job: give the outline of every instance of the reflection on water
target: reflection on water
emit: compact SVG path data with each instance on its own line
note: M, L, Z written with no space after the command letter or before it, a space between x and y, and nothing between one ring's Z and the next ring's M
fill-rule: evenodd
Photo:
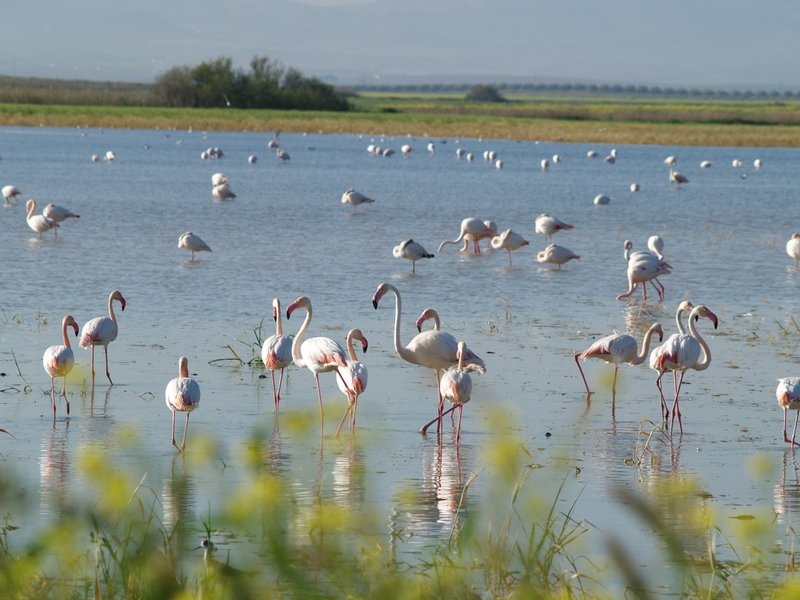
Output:
M163 478L161 496L164 529L168 535L173 535L173 547L181 549L186 547L190 543L189 536L194 540L196 528L195 522L196 502L196 493L194 481L188 470L184 455L180 453L176 453L172 460L170 476Z
M779 523L787 525L793 525L795 520L800 514L800 470L798 466L797 449L792 447L783 449L781 476L773 488L774 510Z
M71 470L71 465L69 449L69 435L70 421L68 418L63 420L54 420L50 434L47 438L42 441L39 460L41 513L43 518L50 519L58 519L65 516L69 494L69 485Z

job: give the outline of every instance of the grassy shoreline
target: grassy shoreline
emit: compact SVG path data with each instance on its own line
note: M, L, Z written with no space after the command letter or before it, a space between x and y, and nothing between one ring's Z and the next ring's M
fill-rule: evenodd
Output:
M0 104L0 126L127 128L142 128L176 130L262 131L346 133L373 135L449 138L467 137L535 141L698 146L780 147L800 147L800 125L789 124L651 121L596 118L592 116L577 118L550 118L491 114L489 107L477 114L463 114L436 109L410 108L399 111L370 112L357 110L343 113L308 111L218 109L183 109L143 107L8 104Z

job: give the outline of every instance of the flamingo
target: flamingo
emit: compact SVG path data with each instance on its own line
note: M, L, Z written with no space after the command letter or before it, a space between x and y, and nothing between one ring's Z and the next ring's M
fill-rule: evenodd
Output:
M512 268L512 252L530 244L519 234L509 229L507 229L499 235L492 238L490 243L492 248L497 249L504 249L508 252L509 268Z
M213 198L219 201L224 201L230 199L234 199L237 197L236 194L231 191L228 181L225 181L212 187L212 194Z
M58 206L52 203L48 203L43 209L42 214L47 218L59 223L69 218L80 218L80 215L73 213L68 209L64 207ZM57 229L54 230L55 236L57 239Z
M400 321L402 309L402 303L399 291L394 285L385 282L378 285L372 299L373 307L377 310L380 299L388 292L393 293L396 301L395 308L394 331L394 348L397 355L409 363L429 368L434 370L436 378L437 394L439 390L441 371L457 364L459 359L457 354L458 348L458 342L451 334L438 330L420 332L406 345L402 345L400 333ZM484 361L467 347L463 359L467 369L484 373L486 369ZM439 413L441 417L443 406L443 398L439 395Z
M671 273L672 266L662 260L654 253L643 251L631 252L632 243L629 239L624 241L624 255L628 263L627 271L628 289L624 292L617 295L618 300L630 297L638 284L642 284L643 298L646 302L646 284L649 280L656 288L660 301L664 300L664 287L658 279L658 275L665 275Z
M205 251L212 252L211 248L199 236L188 230L179 237L178 248L191 251L191 260L194 260L194 256L195 252Z
M229 178L224 174L220 172L212 174L211 178L212 188L225 183L229 183Z
M288 152L281 148L276 149L276 156L282 163L286 163L290 158L290 156Z
M690 182L687 177L672 168L670 168L669 174L669 178L670 182L675 183L679 185Z
M342 204L351 204L354 214L358 206L365 203L373 203L374 199L368 197L350 187L342 196L341 199Z
M546 235L548 244L552 244L552 234L560 231L573 229L573 225L565 223L556 218L551 216L547 213L542 213L535 218L535 232L541 234Z
M59 226L57 222L42 215L35 215L34 213L36 209L36 200L31 198L26 203L26 208L27 212L26 219L27 223L31 230L38 233L40 239L43 233L51 229L57 229Z
M709 168L713 165L711 161L708 160L704 160L699 163L700 168Z
M457 346L458 364L446 370L442 376L439 385L439 393L442 398L452 403L452 407L426 424L419 430L424 435L429 427L447 413L457 409L459 413L456 437L456 443L460 443L463 405L470 400L472 391L472 378L464 368L464 356L467 350L465 342L459 341Z
M319 373L333 371L337 372L338 377L342 377L337 368L347 366L346 357L344 351L338 343L330 338L321 336L303 339L312 319L312 307L309 298L305 296L300 296L287 306L287 320L297 308L306 309L306 316L298 332L294 337L292 344L292 357L295 364L300 367L306 367L313 373L315 380L318 394L321 424L323 424L323 408L321 390L319 378Z
M537 254L537 261L541 263L548 263L558 265L558 269L561 270L561 265L573 259L580 259L580 256L565 247L551 243L543 250Z
M796 377L787 377L779 379L776 391L777 400L783 410L783 437L785 442L790 443L794 446L800 444L795 441L798 423L798 419L800 415L800 378ZM787 435L787 414L788 410L796 410L796 415L792 438L790 440Z
M188 359L184 356L180 356L178 363L179 376L169 381L165 389L165 403L172 413L172 427L171 444L177 448L175 437L175 426L176 412L186 412L186 419L182 442L179 449L181 451L185 450L185 445L190 413L198 407L201 393L198 383L189 376L188 365Z
M677 163L677 157L673 155L669 155L671 156L666 157L663 162L664 164L672 167L676 165Z
M362 345L362 351L366 354L368 347L368 341L360 329L354 328L348 332L346 339L346 346L348 354L347 367L338 367L340 377L336 379L338 387L348 397L348 407L341 421L337 430L338 435L349 413L350 416L350 427L353 432L355 428L356 413L359 396L365 391L368 380L368 372L366 366L359 361L354 349L353 340L359 340Z
M415 273L415 263L422 258L434 258L433 254L427 252L424 247L412 239L408 239L393 248L393 255L398 258L408 259L412 261L412 273Z
M401 146L401 152L404 157L408 157L413 150L413 148L410 144L405 144Z
M632 365L638 365L642 363L648 358L652 336L658 334L660 343L663 339L663 329L659 323L654 323L647 330L642 341L641 349L637 352L637 342L633 336L626 334L614 333L597 340L583 351L574 355L574 359L577 365L586 388L587 396L591 394L588 384L579 361L591 358L597 358L606 362L614 364L614 373L612 385L612 416L615 407L616 383L619 365L625 363Z
M689 315L688 324L689 334L674 334L665 342L653 350L650 355L650 367L659 373L656 382L661 398L662 408L666 407L661 380L666 371L673 371L675 377L679 371L680 375L675 386L675 397L672 410L672 426L677 413L681 432L683 433L681 414L679 406L679 396L686 370L692 369L698 371L707 369L711 362L710 350L707 344L697 331L695 321L701 316L709 319L717 329L718 319L716 315L704 305L698 305L693 307Z
M791 258L795 259L797 268L800 269L800 233L795 232L787 242L785 248L786 248L786 252Z
M439 315L435 309L429 307L424 309L416 321L416 325L418 332L422 332L422 326L426 320L433 320L433 330L437 331L441 328Z
M272 303L273 317L276 324L276 333L264 340L261 351L261 356L264 366L271 371L274 403L276 412L279 408L281 388L285 369L292 364L292 338L283 334L281 308L279 298L274 298ZM277 389L275 383L275 373L280 369L280 377Z
M761 169L763 165L762 159L758 158L757 158L753 160L753 165L756 170Z
M95 374L94 361L95 347L100 345L104 346L106 375L110 383L113 385L110 375L108 365L108 344L117 338L118 328L115 314L113 310L113 300L119 301L123 312L126 306L126 301L121 292L115 290L108 296L108 317L96 317L86 322L81 331L79 346L83 349L91 345L92 377L94 383Z
M43 354L43 365L44 369L50 377L51 381L51 396L53 415L55 420L56 409L55 386L55 378L60 376L64 378L61 394L65 399L66 405L66 411L69 416L70 409L69 402L66 395L66 380L67 374L71 371L74 364L74 354L70 344L67 332L67 327L72 327L76 336L78 335L79 328L77 323L71 315L66 315L62 321L62 333L63 345L53 345L48 347Z
M639 191L640 189L640 184L636 182L634 182L630 184L630 191L634 193Z
M606 205L610 203L611 201L611 197L605 194L599 194L594 198L593 203L596 205Z
M21 191L16 186L8 184L10 185L3 186L2 191L3 198L6 205L16 204L16 197L21 195Z
M460 227L460 232L458 237L453 240L445 240L440 243L438 250L440 253L446 244L457 244L463 241L463 246L461 251L466 251L470 240L473 245L473 253L478 254L481 252L479 243L482 239L491 238L496 235L496 224L492 221L482 221L473 217L469 217L462 220Z

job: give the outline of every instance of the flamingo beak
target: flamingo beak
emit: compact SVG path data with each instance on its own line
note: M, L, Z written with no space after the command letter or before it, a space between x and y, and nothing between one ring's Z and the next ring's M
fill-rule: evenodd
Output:
M368 349L368 342L366 338L365 337L362 341L362 344L363 352L366 353Z
M77 324L73 322L72 325L76 338L77 337L79 332L79 328Z
M659 342L662 342L663 340L663 331L658 333L659 337Z
M374 297L373 296L372 302L374 310L378 308L378 299Z
M277 316L278 318L277 311L273 309L273 320L276 321L277 321Z

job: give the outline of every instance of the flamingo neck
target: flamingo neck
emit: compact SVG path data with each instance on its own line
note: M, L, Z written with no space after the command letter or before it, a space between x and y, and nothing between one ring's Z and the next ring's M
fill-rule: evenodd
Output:
M683 307L679 307L676 313L676 323L679 334L686 334L686 330L681 320L681 317L684 311ZM691 316L690 318L689 320L691 320Z
M113 300L114 300L113 296L110 296L108 302L108 308L109 318L115 323L116 323L116 319L115 314L113 308Z
M655 331L655 326L651 326L646 332L643 339L640 351L637 355L634 363L631 364L637 365L643 363L649 355L649 351L651 343L651 338Z
M62 322L62 335L64 344L67 348L71 348L70 343L68 336L67 329L68 326L66 320Z
M348 333L346 341L346 347L349 359L354 362L357 361L357 356L354 349L353 341L353 337L351 333Z
M402 307L401 298L398 290L393 286L388 286L388 289L393 292L396 300L394 327L394 348L396 353L403 359L409 362L417 364L413 356L401 342L400 329L400 323Z
M294 363L301 367L305 367L306 364L302 357L300 349L303 339L308 328L309 328L312 317L312 307L309 305L305 307L306 311L306 315L302 324L298 332L293 339L292 348L292 356Z
M699 333L694 322L693 313L690 313L688 324L689 333L697 340L703 352L703 356L692 368L698 371L704 370L708 368L711 362L710 350L706 342Z
M26 218L27 220L31 219L34 215L34 214L36 207L35 203L30 203Z
M281 336L283 335L282 319L281 312L280 304L278 301L273 308L275 318L276 326L276 335Z

